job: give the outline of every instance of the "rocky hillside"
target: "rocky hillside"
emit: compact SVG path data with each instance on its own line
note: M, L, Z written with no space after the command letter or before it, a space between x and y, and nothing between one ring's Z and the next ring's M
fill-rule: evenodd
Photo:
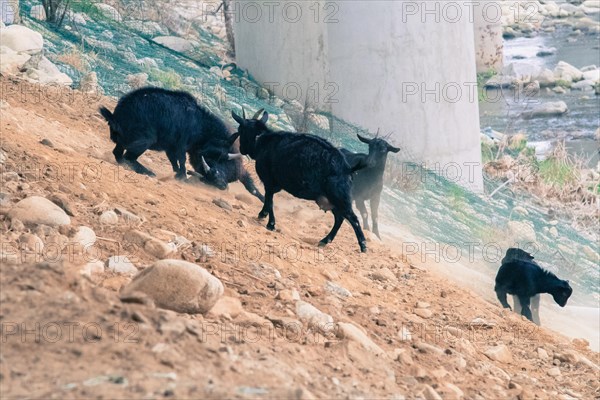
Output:
M260 204L237 183L227 191L218 191L195 181L176 182L164 154L149 153L140 160L158 173L158 179L134 175L114 164L107 128L96 113L99 104L114 106L110 98L90 98L85 93L64 89L61 102L43 96L42 87L21 80L2 78L0 240L2 244L0 283L2 346L0 357L0 395L4 398L26 397L31 398L291 398L495 399L500 398L587 399L600 397L598 357L583 340L569 340L559 334L538 327L419 266L395 249L370 238L368 254L359 254L352 230L345 224L332 246L318 251L317 242L329 229L333 219L313 205L282 194L277 195L278 232L268 232L256 217Z

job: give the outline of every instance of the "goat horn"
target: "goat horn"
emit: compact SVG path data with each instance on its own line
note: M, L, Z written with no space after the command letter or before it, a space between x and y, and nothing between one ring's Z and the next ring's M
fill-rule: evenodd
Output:
M256 112L252 118L253 119L258 119L261 114L265 111L264 108L259 109L257 112Z
M246 119L246 116L245 109L242 105L242 110L243 116L242 114L243 119Z
M208 173L210 171L210 167L206 162L203 156L201 158L204 170L205 170L205 173Z
M190 171L187 171L189 174L198 178L202 178L204 177L200 174L198 172L189 170Z
M234 160L243 158L243 155L240 153L229 153L228 156L228 160Z

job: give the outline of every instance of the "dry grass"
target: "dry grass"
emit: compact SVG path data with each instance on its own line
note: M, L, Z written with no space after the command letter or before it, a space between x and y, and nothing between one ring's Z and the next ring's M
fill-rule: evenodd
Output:
M564 142L560 142L544 161L537 161L534 154L526 148L515 158L499 150L497 159L485 164L484 171L490 176L505 180L510 178L515 179L510 187L514 190L527 192L533 195L541 205L554 210L572 220L574 226L589 232L597 231L600 227L600 217L598 211L600 182L595 174L586 169L586 159L568 153ZM507 149L510 143L506 144L498 146Z
M67 64L71 66L78 71L82 73L87 73L90 69L90 65L83 53L78 50L74 48L69 51L58 55L56 58L56 60L62 63ZM95 53L92 57L96 57Z

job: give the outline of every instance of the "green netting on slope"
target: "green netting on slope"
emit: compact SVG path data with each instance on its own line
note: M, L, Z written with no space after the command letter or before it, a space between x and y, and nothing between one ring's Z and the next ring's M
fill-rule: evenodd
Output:
M534 207L532 199L525 194L516 194L505 188L497 192L493 199L467 191L455 182L451 182L422 167L417 156L404 149L401 153L390 155L387 173L396 185L386 188L380 213L381 224L387 228L398 226L408 229L415 236L422 238L417 250L421 254L433 248L447 263L459 257L462 263L473 257L471 267L493 276L506 249L507 229L510 220L530 224L531 228L513 223L513 232L507 235L528 238L534 232L537 244L533 248L527 240L519 239L518 244L532 251L540 262L561 276L570 279L576 291L577 300L597 305L600 280L597 256L598 244L573 228L564 220L554 227L560 235L556 238L549 233L553 225L543 210ZM117 97L128 91L127 75L142 72L149 73L149 83L188 91L196 94L203 104L231 123L230 113L232 109L240 113L242 105L250 112L264 107L271 115L271 124L280 129L292 130L298 125L298 107L269 95L241 70L233 70L231 80L224 79L214 69L222 64L218 54L224 44L217 37L200 30L198 44L184 56L151 42L148 31L132 29L125 19L122 24L103 18L68 29L55 30L45 23L26 18L26 24L44 34L48 57L57 62L59 55L74 50L95 54L89 61L105 94ZM353 150L366 152L366 146L356 140L356 134L370 135L363 129L327 114L314 114L302 124L307 130ZM76 86L83 74L68 65L59 63L60 68L72 77ZM501 182L485 180L486 193L492 192ZM516 206L526 209L526 215L515 213ZM26 15L32 3L24 3L23 9ZM148 67L149 60L156 62L158 68Z
M77 23L66 17L61 28L57 29L51 24L28 17L33 3L25 1L22 5L24 24L41 33L44 38L46 55L74 80L74 87L78 86L88 69L95 72L104 94L117 97L131 90L127 80L128 75L140 73L148 73L148 84L193 92L212 112L226 115L231 108L241 113L241 101L252 103L255 111L259 106L276 115L281 113L274 105L258 98L266 92L253 79L239 69L233 69L229 80L224 79L218 72L222 63L218 52L223 50L224 44L219 38L201 29L197 29L198 39L193 41L193 47L183 55L152 41L153 37L168 34L149 32L147 27L136 28L125 15L120 23L94 12L85 24ZM60 56L74 52L90 66L82 71L75 68ZM277 123L281 129L291 129L290 121L282 120ZM93 1L85 9L92 9Z

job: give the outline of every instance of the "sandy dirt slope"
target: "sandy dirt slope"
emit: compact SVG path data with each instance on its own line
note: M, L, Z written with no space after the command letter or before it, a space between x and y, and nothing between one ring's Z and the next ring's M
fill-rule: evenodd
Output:
M301 399L320 398L535 399L600 398L598 356L581 341L574 341L525 321L421 266L414 266L393 248L370 239L368 254L359 254L353 231L345 223L333 245L319 252L315 243L329 231L334 218L310 204L279 193L275 200L279 231L269 233L256 218L261 204L236 183L227 191L217 191L198 182L182 183L175 181L165 154L148 152L140 161L158 173L158 179L135 175L114 165L107 127L96 113L99 104L115 106L109 99L91 99L70 90L61 102L32 96L40 88L2 78L1 147L6 157L3 163L0 238L4 249L15 247L25 228L12 226L6 214L15 202L30 195L62 195L73 213L70 226L59 230L68 237L80 225L91 227L98 237L93 255L102 261L113 255L126 255L141 271L157 259L129 242L132 227L165 240L176 233L192 242L170 257L196 262L217 276L225 286L225 296L239 300L243 308L202 315L179 314L144 304L123 303L117 293L132 277L111 272L83 276L79 271L93 257L70 246L58 257L19 253L20 260L3 261L0 268L0 321L2 325L0 364L0 395L4 398L280 398ZM365 337L342 335L338 329L322 332L297 319L297 297L333 317L334 322L353 323ZM126 209L141 219L105 226L98 221L103 210ZM53 232L38 227L30 229L43 240ZM232 207L223 208L212 201L219 197Z

